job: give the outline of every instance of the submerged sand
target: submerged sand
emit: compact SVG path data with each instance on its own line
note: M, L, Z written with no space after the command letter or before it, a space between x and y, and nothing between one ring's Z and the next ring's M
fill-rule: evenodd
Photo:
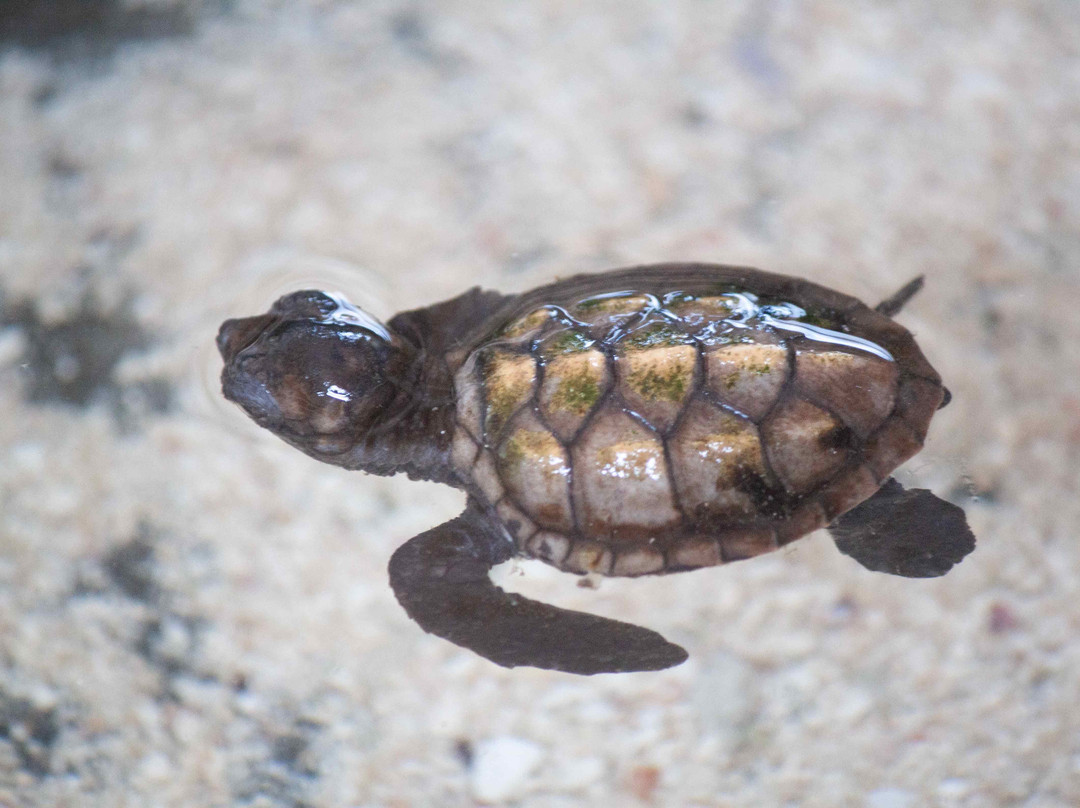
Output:
M1080 503L1080 20L1070 0L932 3L563 3L129 2L89 20L13 18L0 26L0 806L9 806L841 806L1074 806L1080 803ZM690 661L664 673L587 677L501 668L421 632L393 601L384 566L401 541L460 512L464 497L443 487L322 467L262 432L217 397L214 333L224 317L258 313L279 293L310 284L338 287L383 315L446 298L476 283L513 292L571 273L670 259L739 263L800 275L875 303L921 272L928 285L900 316L952 390L953 402L934 419L927 446L899 475L966 507L978 550L945 578L920 582L867 573L818 533L780 553L716 569L646 580L605 580L594 590L534 561L498 569L503 584L554 602L648 625L688 648Z

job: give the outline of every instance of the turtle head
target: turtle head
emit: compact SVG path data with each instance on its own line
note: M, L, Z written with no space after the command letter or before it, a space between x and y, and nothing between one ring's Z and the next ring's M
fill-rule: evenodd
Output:
M223 359L222 388L226 398L240 405L254 421L316 459L351 467L362 466L363 446L399 393L399 383L407 373L408 354L386 326L339 295L310 290L292 293L279 299L267 314L225 321L218 332L217 345Z

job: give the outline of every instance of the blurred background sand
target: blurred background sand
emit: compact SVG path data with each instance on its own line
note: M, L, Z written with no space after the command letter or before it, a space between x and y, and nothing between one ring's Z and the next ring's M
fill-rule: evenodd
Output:
M1080 16L1072 0L924 2L349 2L282 0L63 0L0 5L0 806L870 806L1074 806L1080 804L1080 504ZM399 609L386 582L385 561L403 540L458 513L464 497L437 485L371 478L318 465L262 432L218 399L213 337L222 318L260 312L281 292L309 284L338 287L383 316L451 296L475 283L512 292L571 273L670 259L740 263L807 277L874 303L920 272L928 285L901 315L955 396L934 421L927 447L900 475L966 506L979 548L946 578L917 582L866 573L819 533L774 556L692 574L578 587L576 579L529 561L497 570L505 585L569 606L646 623L687 647L691 660L665 673L580 678L535 670L507 671L421 632Z

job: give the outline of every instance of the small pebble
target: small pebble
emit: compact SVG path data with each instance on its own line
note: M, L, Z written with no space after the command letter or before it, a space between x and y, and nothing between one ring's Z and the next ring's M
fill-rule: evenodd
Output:
M13 327L9 327L0 330L0 368L13 365L26 353L26 338L20 329Z
M967 794L970 789L968 781L962 778L951 777L941 781L938 786L938 792L939 796L947 798L957 798L962 797Z
M500 802L521 797L528 777L537 767L543 755L543 749L533 742L512 736L501 736L477 742L474 747L470 783L474 798L483 802Z
M642 765L632 768L629 777L629 788L636 798L643 801L650 801L660 781L660 770L657 766L647 765Z
M591 756L585 756L562 761L559 765L552 770L550 779L552 787L565 791L573 792L582 790L601 780L606 766L602 758Z
M869 793L866 800L866 808L908 808L915 805L914 796L909 790L898 788L879 788Z
M1019 624L1017 618L1010 608L1006 604L998 602L993 604L991 607L988 619L988 627L991 634L999 635L1008 632L1017 628Z

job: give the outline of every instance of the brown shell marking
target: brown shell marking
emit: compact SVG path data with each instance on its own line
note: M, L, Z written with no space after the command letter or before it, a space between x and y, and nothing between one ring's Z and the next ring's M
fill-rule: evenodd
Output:
M771 466L789 492L796 494L805 494L834 475L846 461L848 444L843 424L828 412L801 399L789 399L778 405L762 426L762 433Z
M583 299L568 308L568 312L576 320L584 324L597 336L602 337L609 333L611 329L624 325L640 318L642 312L646 310L650 302L648 297L635 294L609 293Z
M796 372L797 388L810 399L822 402L859 436L864 438L885 419L893 407L898 375L896 364L871 356L863 356L839 350L803 350L796 353Z
M760 418L772 407L789 375L788 350L780 344L733 344L720 347L706 354L706 375L708 387L720 400L754 419Z
M707 296L679 295L667 301L667 308L685 322L694 325L718 318L725 318L731 315L738 306L738 301L730 296Z
M574 522L570 502L570 461L567 451L556 437L542 425L531 410L526 409L521 411L507 431L507 435L496 451L497 467L508 492L516 502L535 502L534 519L541 527L565 533L574 531Z
M635 331L619 342L616 357L620 388L627 407L639 415L660 432L666 432L672 425L694 390L699 351L690 338L671 324L654 323Z
M738 486L748 474L763 478L766 474L757 427L722 407L703 400L696 400L689 405L687 414L671 440L671 455L673 474L683 510L696 521L717 519L749 519L755 515L756 505L751 496Z
M539 393L538 402L541 414L554 432L563 441L570 441L583 425L586 418L611 386L612 380L607 357L602 351L591 347L592 342L574 332L569 332L569 341L575 345L582 345L580 349L568 350L558 353L552 352L546 357L544 376Z
M646 539L652 534L674 528L682 518L675 506L671 482L662 438L614 405L599 412L572 448L574 497L580 529L587 535L615 541L627 539Z
M459 427L454 437L452 458L512 532L523 552L570 571L633 575L712 565L769 551L824 525L870 495L893 468L920 448L929 418L942 398L936 376L904 329L835 292L814 292L834 307L807 315L804 322L821 329L856 321L899 358L894 362L857 346L837 345L745 319L738 295L669 295L658 309L655 294L598 295L573 303L552 302L527 311L474 352L457 373Z
M531 396L536 381L536 362L531 355L496 349L482 359L485 409L484 430L488 436L497 437L519 406Z

